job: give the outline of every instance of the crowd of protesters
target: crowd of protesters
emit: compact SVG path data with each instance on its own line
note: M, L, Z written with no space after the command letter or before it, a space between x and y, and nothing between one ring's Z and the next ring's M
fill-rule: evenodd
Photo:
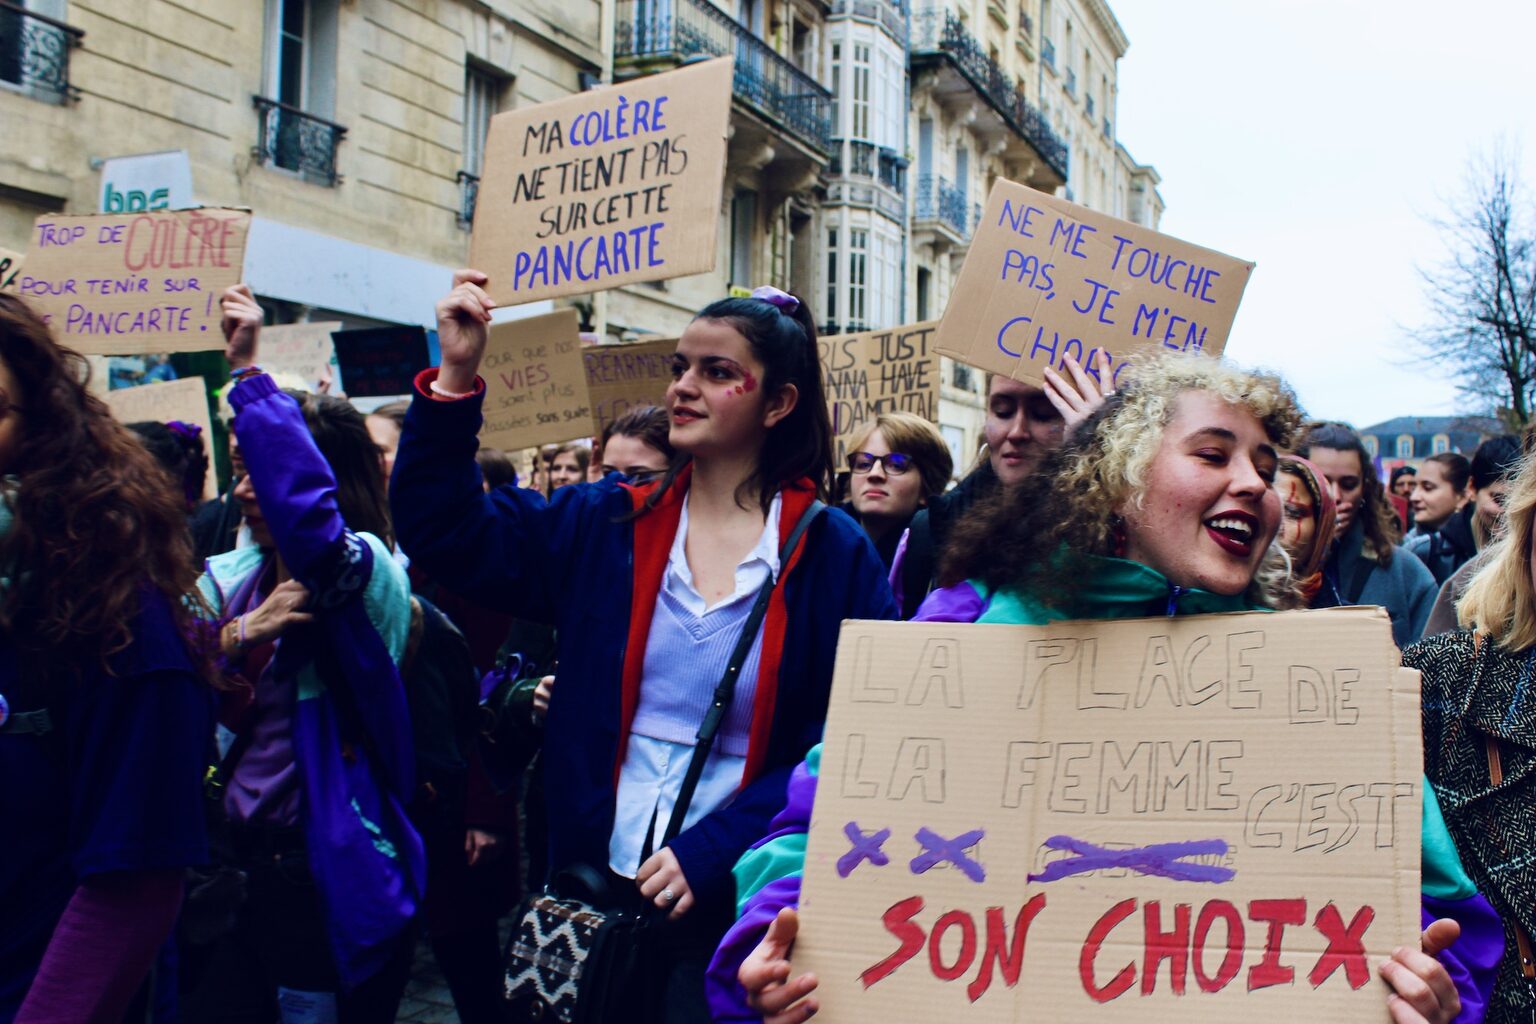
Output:
M260 368L262 309L244 285L223 293L234 483L219 499L201 500L209 465L198 429L181 423L118 425L86 385L86 368L19 299L0 294L0 813L0 1021L392 1022L420 942L430 943L464 1022L514 1021L528 1007L507 997L499 927L524 895L578 874L601 905L657 919L644 989L616 994L630 1021L804 1021L817 1011L817 978L790 970L801 873L840 624L852 618L1008 624L1379 604L1408 665L1424 673L1423 940L1379 964L1383 1005L1398 1024L1531 1021L1535 1008L1536 691L1528 685L1536 649L1536 470L1520 437L1490 437L1471 455L1439 454L1384 481L1356 430L1341 422L1307 422L1285 381L1198 356L1143 357L1110 388L1107 362L1047 369L1043 386L988 376L983 452L960 467L934 424L909 413L883 413L848 441L846 464L836 466L813 316L803 301L770 287L706 305L679 338L664 407L632 409L593 440L539 450L523 480L508 455L478 443L485 386L478 374L494 306L481 273L461 270L436 310L442 364L419 375L410 398L363 413L339 395L284 391Z

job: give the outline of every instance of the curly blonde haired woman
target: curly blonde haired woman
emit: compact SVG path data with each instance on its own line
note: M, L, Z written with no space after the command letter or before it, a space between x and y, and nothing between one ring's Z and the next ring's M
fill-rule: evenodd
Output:
M1147 359L1125 375L1129 380L1028 478L991 500L957 528L944 572L946 587L931 594L916 619L932 621L1037 624L1064 619L1107 619L1275 608L1291 592L1286 559L1275 545L1282 505L1274 486L1280 451L1292 445L1303 423L1293 393L1279 378L1243 371L1207 358L1169 355ZM717 953L707 980L716 1020L766 1020L772 1024L805 1020L816 1010L814 976L790 977L787 955L795 934L800 871L820 752L818 747L791 779L788 808L772 823L776 831L744 856L736 868L743 913ZM1425 934L1425 952L1401 950L1380 969L1392 991L1388 1002L1396 1024L1447 1024L1463 1009L1455 972L1433 958L1459 934L1456 922L1437 923ZM1468 984L1467 1002L1476 1003L1476 987Z
M1531 1020L1536 1007L1536 949L1530 937L1536 930L1536 866L1530 854L1536 846L1536 695L1531 684L1536 667L1536 560L1536 462L1528 455L1509 489L1505 510L1506 532L1486 553L1487 562L1471 581L1456 607L1461 630L1428 638L1404 650L1404 664L1422 672L1425 772L1443 807L1450 834L1473 880L1497 909L1504 921L1505 943L1486 1020L1497 1023Z

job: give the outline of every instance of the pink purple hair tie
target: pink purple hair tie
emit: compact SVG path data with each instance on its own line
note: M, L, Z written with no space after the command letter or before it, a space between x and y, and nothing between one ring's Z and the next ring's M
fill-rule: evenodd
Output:
M785 314L792 314L800 307L800 301L792 295L772 286L766 285L752 289L751 297L768 303L776 307Z

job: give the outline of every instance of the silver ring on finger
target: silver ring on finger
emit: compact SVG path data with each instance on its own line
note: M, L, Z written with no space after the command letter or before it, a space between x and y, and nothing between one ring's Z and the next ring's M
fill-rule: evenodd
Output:
M675 893L669 888L664 890L659 894L663 900L668 903L672 903L676 898Z

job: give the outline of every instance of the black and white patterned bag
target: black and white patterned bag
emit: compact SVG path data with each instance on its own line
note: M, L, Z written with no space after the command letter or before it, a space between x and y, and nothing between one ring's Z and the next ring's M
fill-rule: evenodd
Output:
M651 1004L653 971L648 970L646 937L655 916L630 910L603 910L584 899L562 898L552 891L526 899L506 954L505 993L515 1020L559 1022L563 1024L592 1024L620 1020L644 1020L647 1014L636 1011Z

